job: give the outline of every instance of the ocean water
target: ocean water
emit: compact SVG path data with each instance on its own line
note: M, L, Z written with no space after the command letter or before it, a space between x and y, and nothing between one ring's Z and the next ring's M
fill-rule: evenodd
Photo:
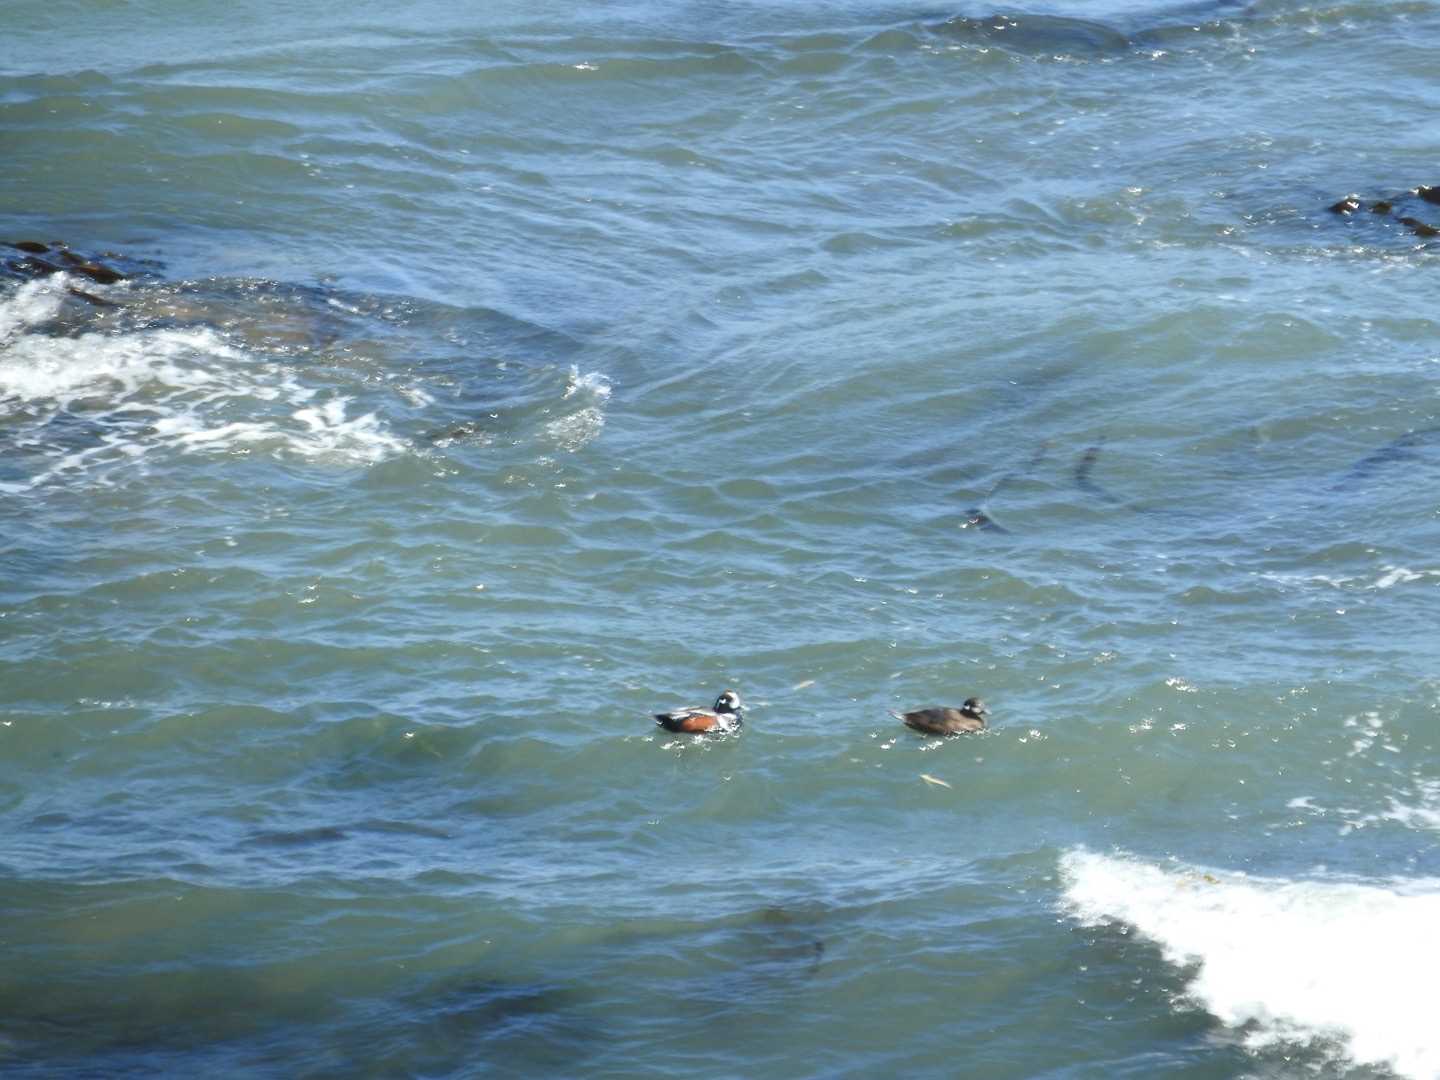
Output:
M50 276L7 245L0 275L0 1076L1385 1078L1440 1076L1434 1001L1440 912L1440 328L1434 308L1440 210L1412 190L1440 180L1440 7L1433 0L953 4L873 2L258 4L10 0L0 21L0 242L45 244ZM691 740L657 730L651 712L712 700L732 686L751 706L739 737ZM888 714L974 695L991 707L990 731L950 741L920 738ZM58 244L127 275L107 284L70 267Z

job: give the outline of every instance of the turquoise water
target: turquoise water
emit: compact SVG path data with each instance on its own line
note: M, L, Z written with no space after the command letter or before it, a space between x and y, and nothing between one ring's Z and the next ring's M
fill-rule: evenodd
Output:
M121 281L0 275L0 1066L6 1076L1426 1077L1440 1075L1440 1040L1430 1016L1440 911L1439 421L1435 243L1399 218L1440 223L1440 209L1406 190L1435 182L1440 7L1432 2L935 6L864 3L352 5L295 12L272 4L10 3L0 65L0 241L64 242L129 274ZM651 712L712 700L731 686L752 706L740 737L697 741L657 731ZM974 695L990 704L992 730L963 740L923 740L888 713ZM1348 217L1326 209L1352 191L1367 205Z

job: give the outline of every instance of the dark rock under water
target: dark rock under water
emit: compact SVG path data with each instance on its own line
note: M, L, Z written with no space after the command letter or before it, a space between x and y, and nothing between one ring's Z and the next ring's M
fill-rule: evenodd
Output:
M1329 212L1343 218L1352 218L1364 209L1377 220L1383 219L1387 225L1391 220L1407 228L1416 235L1427 239L1440 235L1440 229L1408 211L1425 212L1425 205L1440 205L1440 186L1420 185L1395 195L1367 201L1358 194L1350 193L1326 207Z
M11 241L8 246L22 254L0 259L0 280L29 281L51 277L62 273L82 276L100 285L111 285L132 277L135 270L118 268L115 264L121 257L108 253L102 256L91 256L78 253L62 242L47 243L31 240ZM115 301L69 284L66 290L68 294L92 306L103 307L117 306Z

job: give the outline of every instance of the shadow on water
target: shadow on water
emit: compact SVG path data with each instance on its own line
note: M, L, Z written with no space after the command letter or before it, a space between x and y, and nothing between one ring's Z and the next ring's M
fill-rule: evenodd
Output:
M732 1012L738 1004L776 1003L799 991L819 970L826 953L812 913L768 905L756 910L713 920L631 919L617 925L561 928L541 955L530 955L521 966L538 972L533 979L501 978L473 971L456 971L427 980L396 997L372 1003L364 1034L349 1035L338 1075L363 1064L412 1068L417 1060L444 1071L458 1061L504 1075L567 1075L610 1048L611 1009L641 1007L667 1024L698 1024Z
M1332 489L1337 491L1365 484L1392 465L1423 460L1421 448L1433 445L1440 434L1440 427L1430 427L1408 432L1394 439L1377 450L1363 458L1348 470Z
M371 1003L365 1022L350 1026L309 1073L318 1076L449 1074L463 1061L465 1069L496 1076L573 1075L606 1041L607 1025L588 994L565 985L541 982L520 982L480 976L458 975L437 980L388 1001Z
M277 891L192 888L167 879L112 886L71 886L31 882L5 889L5 914L27 924L33 942L50 938L34 965L24 958L35 950L19 947L0 982L0 1071L8 1075L221 1075L259 1068L307 1076L450 1074L459 1063L492 1076L572 1075L612 1047L613 1009L637 1010L670 1028L775 1008L779 1016L824 968L826 911L815 906L766 904L713 917L649 917L568 922L565 911L524 910L472 891L436 905L401 893L363 898ZM248 843L262 847L321 847L346 840L350 830L324 826L288 832L258 831ZM456 917L472 924L467 933L450 936ZM689 909L695 896L681 890L675 907Z
M365 901L252 891L188 889L171 881L122 886L76 888L31 883L5 893L7 916L39 904L49 911L68 898L71 910L48 918L46 934L54 937L44 961L29 962L30 948L17 948L0 983L0 1073L8 1076L233 1075L260 1067L281 1075L414 1075L417 1068L449 1073L461 1062L519 1075L575 1068L603 1039L605 1028L585 993L560 980L520 975L534 964L486 962L487 945L475 936L442 941L430 936L435 908L417 908L401 897ZM502 915L485 920L488 927L506 921Z
M417 1067L449 1072L458 1061L519 1075L574 1069L592 1054L605 1029L582 993L559 986L477 978L451 980L383 1001L359 1002L343 982L309 993L278 993L263 980L233 969L225 972L176 972L156 977L132 974L114 1001L105 1003L75 995L52 1014L36 1012L22 1000L1 998L7 1018L0 1047L0 1071L10 1074L80 1075L173 1074L284 1064L292 1075L413 1075Z
M1118 505L1121 501L1094 481L1092 474L1103 446L1103 442L1084 449L1074 469L1074 483L1079 490L1101 502L1111 505Z
M1433 426L1408 431L1361 458L1327 489L1336 493L1365 489L1384 482L1404 482L1407 478L1413 482L1417 470L1424 468L1440 438L1440 427ZM1179 520L1198 516L1182 504L1167 506L1146 506L1123 498L1094 478L1107 441L1103 438L1077 454L1070 474L1074 490L1101 509L1138 514L1168 516ZM1015 530L1004 525L1003 500L996 499L1004 490L1033 481L1034 474L1049 454L1050 445L1047 441L1021 467L1004 472L983 498L966 511L959 528L1010 536ZM1250 479L1248 472L1264 472L1252 446L1251 469L1237 468L1231 482L1242 492ZM1294 483L1293 496L1303 501L1314 488L1304 480Z

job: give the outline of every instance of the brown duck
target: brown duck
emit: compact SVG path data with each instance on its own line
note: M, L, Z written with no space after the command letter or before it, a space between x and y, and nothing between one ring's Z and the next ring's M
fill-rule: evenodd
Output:
M929 735L948 735L977 732L985 729L988 710L980 699L972 697L966 700L960 708L944 707L935 707L900 713L891 714L914 730Z

